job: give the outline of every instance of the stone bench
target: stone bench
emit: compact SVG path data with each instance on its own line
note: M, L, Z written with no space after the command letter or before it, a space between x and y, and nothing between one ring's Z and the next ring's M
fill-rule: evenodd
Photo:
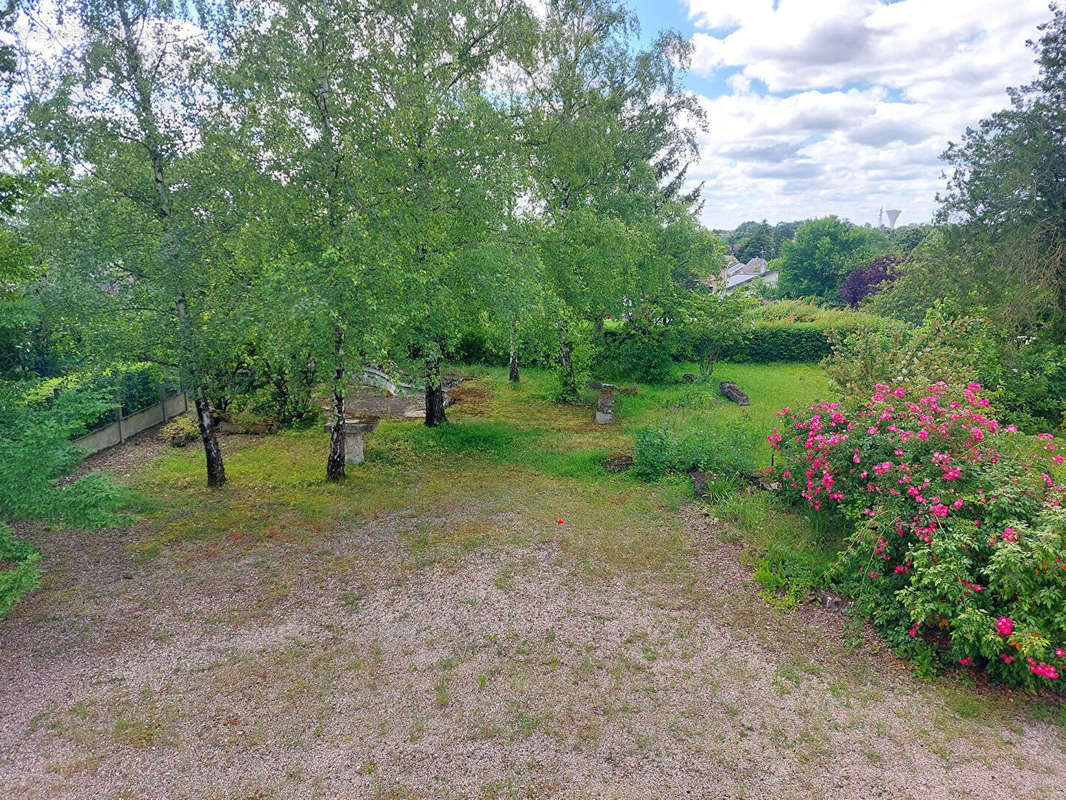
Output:
M345 445L345 462L352 464L360 464L365 461L363 435L374 431L380 422L380 417L366 415L346 417L344 421ZM332 433L333 423L328 422L324 425L326 432Z

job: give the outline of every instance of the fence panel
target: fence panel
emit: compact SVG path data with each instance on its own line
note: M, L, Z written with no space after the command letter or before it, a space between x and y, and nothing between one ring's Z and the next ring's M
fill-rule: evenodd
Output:
M188 395L183 393L168 398L162 403L140 410L109 425L91 432L75 440L74 444L85 449L91 454L119 444L127 438L164 422L187 411L189 407Z

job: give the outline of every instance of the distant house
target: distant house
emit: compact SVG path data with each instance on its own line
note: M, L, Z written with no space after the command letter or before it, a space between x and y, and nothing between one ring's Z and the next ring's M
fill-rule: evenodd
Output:
M741 286L757 281L761 281L772 286L776 286L779 277L777 271L769 271L767 261L761 257L756 257L745 263L737 261L726 266L719 279L713 282L724 293L728 293Z

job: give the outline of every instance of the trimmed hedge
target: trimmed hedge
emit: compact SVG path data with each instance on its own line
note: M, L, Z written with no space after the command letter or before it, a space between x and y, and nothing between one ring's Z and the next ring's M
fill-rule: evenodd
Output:
M724 358L733 361L759 363L778 362L817 362L830 355L832 350L831 339L834 334L845 336L859 330L887 332L901 323L868 315L841 314L839 319L834 319L832 315L827 315L827 319L808 322L797 322L777 320L759 320L747 331L741 335L739 341L725 352Z
M814 323L795 323L761 322L741 336L740 341L726 351L725 358L732 361L761 363L781 361L790 362L819 361L831 352L827 329Z

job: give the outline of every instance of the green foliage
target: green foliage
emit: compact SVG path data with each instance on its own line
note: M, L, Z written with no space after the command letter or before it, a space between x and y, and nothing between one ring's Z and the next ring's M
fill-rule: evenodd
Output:
M835 560L839 547L838 540L792 508L777 494L748 487L748 490L735 491L715 500L714 513L739 529L748 548L742 559L753 567L752 578L763 587L761 594L764 601L782 610L791 610L806 599L810 593L825 585L825 574Z
M871 312L905 321L913 325L921 325L927 313L939 305L946 307L963 316L981 316L993 321L996 326L1018 330L1031 330L1043 324L1047 301L1035 286L1026 286L1010 268L1012 251L996 246L986 235L943 226L934 230L895 268L896 278L865 302L864 308Z
M822 364L842 394L853 397L871 395L878 383L889 381L913 391L921 390L940 381L947 381L959 389L977 373L978 365L986 355L980 343L987 340L986 324L980 320L952 317L934 310L920 328L910 329L902 326L834 331L830 337L832 352Z
M753 221L742 222L729 236L728 241L739 261L747 262L757 256L769 261L776 258L781 254L783 243L792 240L802 222L798 221L780 222L771 228L764 219L761 223Z
M1004 273L1022 286L1038 290L1043 301L1037 309L1053 322L1055 342L1066 342L1066 283L1062 271L1066 240L1066 183L1063 179L1063 154L1066 150L1066 13L1066 8L1056 3L1051 5L1052 18L1038 27L1042 36L1028 43L1034 52L1039 74L1031 84L1009 90L1011 105L967 129L959 141L951 144L941 157L953 168L939 216L942 222L959 222L966 235L990 243L1001 256Z
M677 338L674 332L666 328L640 328L634 325L627 325L618 333L601 337L596 356L596 373L612 379L630 379L648 383L663 383L670 379L674 364L674 357L677 352Z
M1062 399L1066 394L1066 348L1041 339L1027 340L1006 335L986 319L959 316L936 304L929 312L924 323L918 328L888 327L883 329L861 328L848 332L836 331L829 335L833 351L822 364L839 389L850 396L872 393L877 383L887 379L914 391L942 381L961 389L962 382L974 377L983 385L986 395L1001 411L1002 420L1029 431L1060 427L1063 423Z
M28 545L14 538L10 526L0 520L0 620L4 617L14 604L26 594L39 586L40 571L39 566L40 554Z
M991 393L997 405L1004 409L1004 419L1027 431L1062 428L1066 421L1066 409L1062 400L1066 397L1066 345L1056 345L1045 340L1023 342L1019 348L1001 347L997 353L989 346L983 352L973 347L979 354L992 356L978 359L978 368L974 371L982 384L993 389Z
M195 414L186 413L176 417L164 426L162 430L163 439L170 447L184 447L198 439L199 435L198 423Z
M834 339L860 332L873 337L885 334L902 326L889 320L865 313L822 308L807 303L787 301L762 305L752 325L740 331L734 343L724 351L724 357L738 361L748 361L756 363L817 361L830 355Z
M635 458L634 474L645 479L655 479L671 473L686 473L696 470L710 472L720 477L730 478L754 472L755 464L752 454L754 435L745 428L727 425L697 426L676 429L654 426L648 426L637 431L634 438Z
M784 294L791 297L818 297L832 303L839 303L839 291L848 274L858 265L872 260L889 249L887 238L881 231L855 226L834 216L805 222L797 228L795 239L783 243L780 257L773 263L780 273L779 287Z
M25 388L2 385L0 389L0 462L6 466L0 473L0 516L9 519L41 519L85 527L99 527L114 523L121 518L119 512L127 500L127 494L101 476L89 475L58 487L54 482L71 472L81 461L83 454L69 442L71 437L84 431L83 419L93 417L111 404L105 393L63 391L46 399L35 399Z
M84 527L100 527L118 522L129 499L128 493L96 473L57 486L56 481L70 473L81 461L82 453L70 443L70 438L85 431L84 420L95 418L111 405L110 392L89 389L50 391L38 386L0 383L0 498L0 618L27 592L38 586L40 555L27 545L14 539L10 527L2 519L46 520Z
M454 347L445 354L449 361L471 364L502 365L508 363L510 351L510 319L485 312L467 322ZM523 308L516 334L516 342L520 363L524 366L550 368L555 364L558 354L558 335L557 320L544 307Z
M738 343L726 351L725 356L730 359L755 363L816 361L826 356L830 352L829 337L832 330L812 323L763 322L757 324L743 334Z
M934 229L933 225L923 224L911 224L896 228L888 235L893 248L905 255L911 252L924 242Z
M757 257L768 261L778 256L778 252L775 242L773 230L764 219L762 223L745 223L739 227L731 242L736 249L734 253L737 259L745 263Z
M755 301L734 295L720 296L702 292L681 292L666 306L645 304L631 314L625 322L603 331L597 343L596 372L606 377L638 380L649 383L665 383L672 378L676 361L696 361L705 377L710 376L717 361L742 342L747 328L745 317Z

